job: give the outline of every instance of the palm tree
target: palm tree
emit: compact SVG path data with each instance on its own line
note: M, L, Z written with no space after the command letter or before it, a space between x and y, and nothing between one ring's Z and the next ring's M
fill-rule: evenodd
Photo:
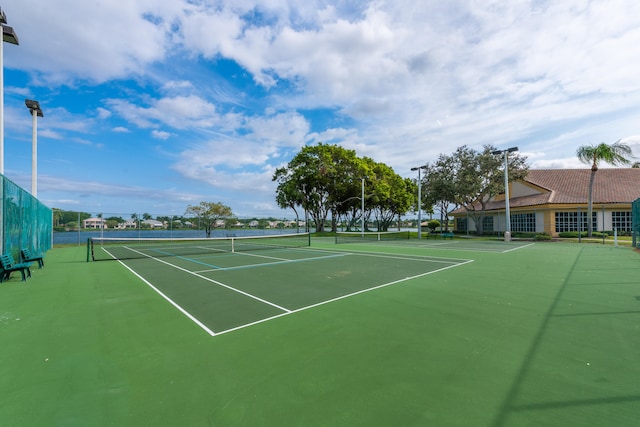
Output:
M593 188L595 174L598 170L598 164L603 161L612 165L625 165L631 163L628 157L632 157L632 149L627 145L618 141L611 145L604 143L596 145L590 145L578 147L576 154L580 161L587 164L591 163L591 173L588 192L588 202L587 223L588 237L592 237Z

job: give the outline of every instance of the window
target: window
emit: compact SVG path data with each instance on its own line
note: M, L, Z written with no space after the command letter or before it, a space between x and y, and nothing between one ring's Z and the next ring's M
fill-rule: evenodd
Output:
M588 229L587 216L587 212L555 212L555 231L558 232L585 231ZM597 230L596 212L592 212L592 230ZM579 216L580 220L577 220Z
M535 213L527 213L525 214L518 214L510 215L511 225L511 230L514 232L536 232L536 218Z
M493 221L494 217L492 216L486 216L483 218L482 225L482 230L485 232L490 232L494 231L493 225Z
M456 221L456 230L462 232L467 231L468 223L467 218L458 218Z
M612 228L616 230L621 231L632 232L632 214L629 210L628 212L611 212L612 218Z

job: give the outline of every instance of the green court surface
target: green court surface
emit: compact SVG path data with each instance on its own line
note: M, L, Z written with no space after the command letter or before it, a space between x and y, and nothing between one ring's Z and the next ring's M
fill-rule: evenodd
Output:
M628 248L556 243L421 241L336 244L330 239L312 238L312 247L205 256L147 258L122 261L86 262L83 247L57 248L47 254L45 269L34 269L27 283L15 277L0 285L1 377L0 425L24 426L150 425L159 426L568 426L636 426L640 415L640 254Z

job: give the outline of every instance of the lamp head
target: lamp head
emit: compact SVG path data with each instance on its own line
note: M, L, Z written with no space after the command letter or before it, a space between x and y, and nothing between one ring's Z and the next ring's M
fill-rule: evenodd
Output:
M506 152L508 153L518 151L518 147L513 147L503 150L494 150L490 153L495 155L499 154L502 154Z
M9 43L17 45L19 45L19 43L17 35L13 29L12 27L3 24L2 26L3 36L3 41Z
M34 100L25 99L25 104L32 114L35 111L39 117L43 117L43 113L39 105L39 102Z

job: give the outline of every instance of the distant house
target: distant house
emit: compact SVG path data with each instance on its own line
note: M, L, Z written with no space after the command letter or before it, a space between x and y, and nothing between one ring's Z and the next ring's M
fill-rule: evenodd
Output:
M96 229L107 228L106 221L105 219L101 218L90 218L83 220L83 228Z
M119 223L116 228L121 229L133 229L137 228L137 222L132 220L129 220L123 223Z
M148 219L150 220L143 220L142 222L143 224L147 224L150 228L166 228L165 224L164 223L160 221L154 220Z
M259 221L255 220L252 220L251 222L250 220L249 227L255 228L259 226Z
M561 232L576 231L586 231L588 227L587 218L589 181L591 174L591 169L573 169L565 170L556 169L552 170L530 170L526 178L509 185L510 226L512 232L536 232L556 236ZM612 168L598 170L595 174L593 197L592 230L632 232L631 203L640 197L640 168ZM501 194L487 202L482 228L486 232L500 232L505 230L505 195ZM476 223L463 207L451 213L455 220L455 228L457 232L476 231Z

